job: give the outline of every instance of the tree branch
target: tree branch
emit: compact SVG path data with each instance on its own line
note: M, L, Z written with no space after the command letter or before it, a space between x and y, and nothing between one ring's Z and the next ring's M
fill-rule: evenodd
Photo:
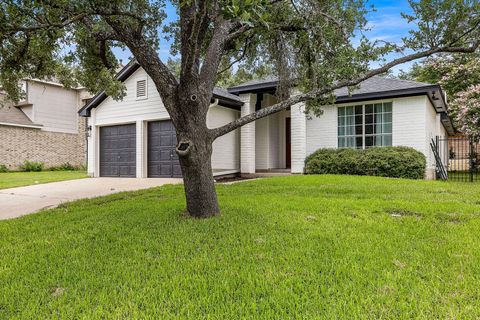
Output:
M108 18L105 19L108 24L116 34L116 37L128 47L136 59L154 82L159 93L167 109L173 99L175 99L178 83L175 77L168 67L162 62L154 48L143 36L138 35L135 31L120 24ZM170 112L174 113L174 110L167 110Z
M394 60L381 67L370 71L353 79L342 81L330 86L315 89L307 93L300 94L278 103L242 117L223 126L214 129L210 129L210 135L215 139L247 124L259 119L286 109L298 103L317 98L330 93L339 88L354 86L374 76L385 73L393 67L400 64L430 56L437 53L473 53L480 45L480 39L476 43L469 47L439 47L408 55Z

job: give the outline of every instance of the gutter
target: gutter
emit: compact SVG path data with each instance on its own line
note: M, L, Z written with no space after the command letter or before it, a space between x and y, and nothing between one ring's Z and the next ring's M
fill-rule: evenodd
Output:
M44 126L41 125L31 124L32 125L22 124L10 123L4 122L0 122L0 125L9 126L18 127L31 128L36 129L40 129Z

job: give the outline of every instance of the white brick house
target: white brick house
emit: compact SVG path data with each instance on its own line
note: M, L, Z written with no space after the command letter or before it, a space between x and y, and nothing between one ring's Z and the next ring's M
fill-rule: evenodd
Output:
M350 96L346 89L336 90L337 101L335 105L325 106L321 117L306 116L302 102L289 109L249 124L216 140L213 147L212 164L214 175L238 172L245 174L278 169L288 170L293 173L303 173L305 157L320 148L334 148L343 147L366 148L373 146L410 146L425 154L427 158L427 177L433 178L435 164L429 145L430 139L438 135L443 136L453 133L451 121L446 115L445 97L440 87L436 85L377 77L365 81ZM181 176L174 148L176 143L174 130L169 121L169 116L164 107L152 81L138 64L132 63L119 73L118 78L126 83L127 95L122 101L116 101L102 93L93 98L79 113L88 118L89 131L88 146L88 173L93 176L160 177ZM215 90L207 120L208 127L215 128L258 109L270 106L276 102L274 94L277 84L274 80L248 82L227 90L219 89Z

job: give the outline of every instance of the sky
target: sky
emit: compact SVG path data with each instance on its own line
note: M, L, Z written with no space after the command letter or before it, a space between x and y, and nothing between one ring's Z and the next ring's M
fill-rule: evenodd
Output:
M373 5L376 11L367 14L368 26L370 30L364 34L371 40L381 40L398 43L401 43L401 38L408 35L408 31L415 27L407 23L401 16L401 12L411 13L411 10L407 0L370 0L367 4L368 6ZM169 49L171 43L162 40L159 52L161 59L165 62L170 56ZM115 49L115 55L125 63L130 60L131 55L128 50L123 51L119 49ZM167 21L173 21L177 19L175 8L170 4L166 7ZM395 75L401 70L407 70L411 67L412 63L408 63L396 67L392 70ZM388 58L390 60L399 56L392 53ZM372 64L372 68L378 65Z

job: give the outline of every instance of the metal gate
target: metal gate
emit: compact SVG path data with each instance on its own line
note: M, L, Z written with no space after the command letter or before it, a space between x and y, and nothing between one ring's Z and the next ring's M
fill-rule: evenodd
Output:
M437 137L431 143L436 160L437 177L441 179L447 179L452 181L475 182L480 182L480 142L463 136L455 136L451 137Z

